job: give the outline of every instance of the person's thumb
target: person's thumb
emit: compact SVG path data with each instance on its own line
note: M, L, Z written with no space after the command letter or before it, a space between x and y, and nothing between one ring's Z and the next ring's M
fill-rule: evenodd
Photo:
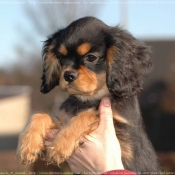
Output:
M113 115L111 107L110 99L108 97L104 97L101 101L99 107L99 114L100 120L98 130L98 132L104 132L106 130L113 129Z

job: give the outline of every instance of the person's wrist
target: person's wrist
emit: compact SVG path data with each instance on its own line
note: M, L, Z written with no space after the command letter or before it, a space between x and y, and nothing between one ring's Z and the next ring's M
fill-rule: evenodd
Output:
M114 163L115 162L111 163L108 162L107 166L108 165L104 170L103 168L103 172L106 172L114 170L124 170L124 167L122 161L117 161Z
M121 163L117 165L117 170L124 170L124 167L122 163Z
M116 168L118 170L124 170L124 167L122 161L121 160L117 162L116 165L117 165Z

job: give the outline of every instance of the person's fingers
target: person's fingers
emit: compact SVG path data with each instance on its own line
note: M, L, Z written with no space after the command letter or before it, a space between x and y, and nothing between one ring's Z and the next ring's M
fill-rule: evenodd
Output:
M59 131L58 129L52 129L48 131L46 135L44 143L45 147L47 147L51 145L56 136Z
M48 131L46 135L46 140L53 140L59 131L58 129L52 129Z
M99 109L99 113L100 119L99 125L97 129L98 132L104 132L105 130L109 130L114 127L112 127L113 125L113 115L111 107L110 99L107 97L106 97L102 99L100 103Z
M45 140L44 142L44 146L47 147L51 146L52 142L52 141Z

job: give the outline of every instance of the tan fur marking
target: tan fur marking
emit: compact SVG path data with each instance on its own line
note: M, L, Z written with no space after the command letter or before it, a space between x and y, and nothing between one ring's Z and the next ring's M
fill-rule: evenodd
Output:
M48 85L50 82L51 82L54 76L58 77L60 76L60 72L61 68L59 62L54 53L49 53L45 56L44 61L45 59L45 67L47 71L46 70L46 75L47 79L46 80Z
M59 117L57 117L63 127L65 125L69 122L69 117L65 110L60 110L58 116Z
M44 139L48 130L51 129L57 128L59 127L59 123L57 122L48 115L46 114L34 114L30 119L26 127L22 133L20 135L18 143L17 154L22 164L29 164L36 161L36 160L41 152L42 151L44 150Z
M76 83L78 83L81 90L82 88L85 91L93 91L97 86L98 81L97 78L96 74L87 70L84 66L81 66L79 70L78 69L79 76Z
M84 55L90 51L91 47L89 43L85 43L81 44L79 47L78 45L77 52L79 55Z
M121 123L130 124L127 120L118 114L117 114L115 110L116 115L115 113L113 117L113 118L117 120L117 121Z
M117 124L115 124L115 128L117 137L120 143L122 155L122 159L126 160L125 164L126 163L128 163L132 162L133 157L133 153L131 145L129 142L129 134L127 132L123 133L119 133L119 130L121 130L117 128ZM118 123L130 125L130 127L133 127L132 123L127 120L120 115L118 114L116 110L113 110L113 112L114 124L117 120L117 123L120 122ZM127 143L126 141L127 139Z
M77 70L71 69L69 68L65 69L63 68L61 73L60 82L60 88L63 90L68 90L66 91L70 94L89 95L93 95L95 90L97 89L98 85L98 79L97 74L94 73L88 70L83 66L79 66L81 67ZM64 72L67 71L73 71L78 72L78 78L69 84L64 79Z
M48 160L55 163L59 164L62 162L63 162L69 158L77 147L78 147L80 142L82 138L83 137L89 134L95 130L98 127L99 119L97 116L97 112L95 110L91 109L88 110L80 113L75 117L73 117L70 121L69 125L65 126L58 134L51 147L52 148L53 147L54 149L48 149L47 154L48 152Z
M51 45L47 46L46 48L47 52L49 52L56 47L55 46L54 44Z
M98 74L94 73L89 70L84 66L79 66L81 67L77 70L70 68L66 68L66 70L63 66L60 76L60 81L59 83L61 90L66 91L70 94L79 95L80 99L82 96L82 100L85 99L93 97L91 98L101 98L104 96L109 94L109 91L107 87L106 86L106 74L105 72ZM64 73L67 71L71 71L76 72L78 73L78 77L74 81L69 84L69 83L65 81L64 77Z
M126 162L129 166L130 162L131 164L134 157L133 156L133 151L131 145L123 141L120 140L122 139L119 139L120 145L122 149L121 150L122 155L122 159L128 160Z
M107 53L107 63L108 65L113 63L114 57L116 56L117 48L114 46L110 46L112 47L108 48Z
M68 51L64 45L63 44L59 47L58 51L63 55L66 56L68 53Z

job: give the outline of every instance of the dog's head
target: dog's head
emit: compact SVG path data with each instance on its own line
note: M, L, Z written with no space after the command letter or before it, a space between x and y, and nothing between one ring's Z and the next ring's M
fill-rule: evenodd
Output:
M62 90L74 95L89 98L100 98L106 95L113 94L120 98L137 94L142 88L142 81L141 79L142 75L146 73L151 64L150 55L150 48L137 40L127 32L117 27L110 27L106 25L101 21L92 17L85 17L73 22L67 27L58 31L52 35L45 41L43 49L43 58L44 62L43 67L43 74L42 79L41 92L47 93L56 86L59 85Z

